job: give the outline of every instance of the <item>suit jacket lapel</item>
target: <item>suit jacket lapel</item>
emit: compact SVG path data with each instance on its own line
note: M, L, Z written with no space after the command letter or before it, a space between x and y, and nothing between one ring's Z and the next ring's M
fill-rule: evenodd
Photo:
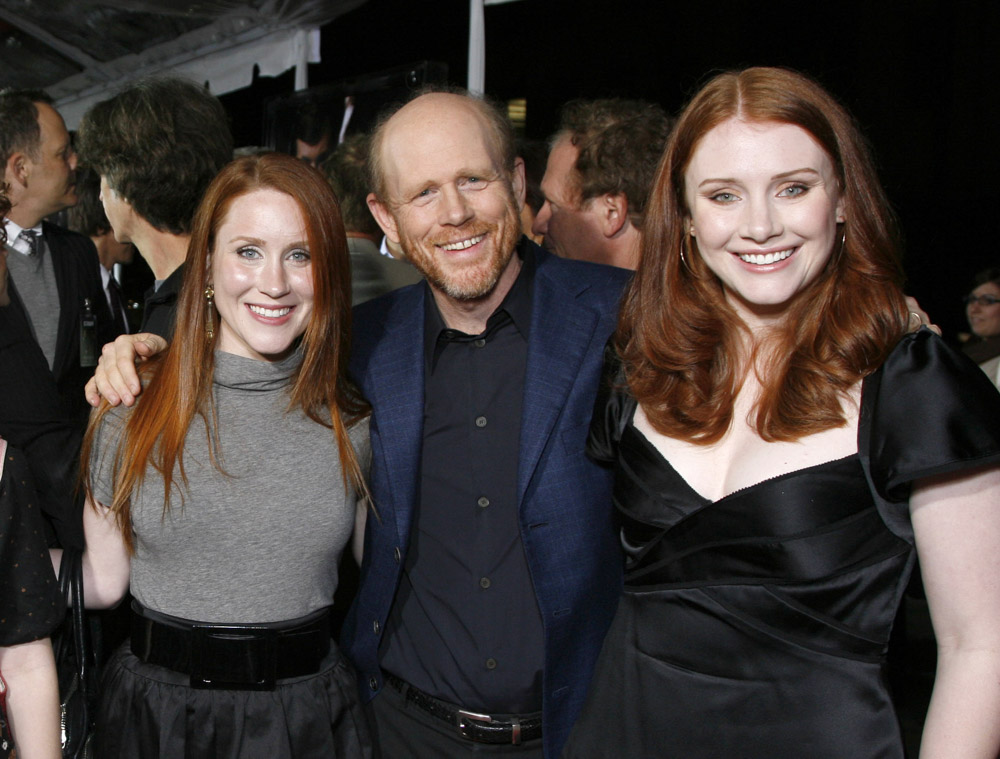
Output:
M598 315L591 309L574 301L579 289L574 282L551 276L545 266L540 264L535 278L526 372L524 382L524 397L520 438L520 458L518 474L518 498L521 502L579 372L599 321Z
M55 356L53 364L53 374L60 378L66 370L71 360L79 360L79 356L70 356L71 348L79 343L73 339L79 327L77 319L82 305L74 303L72 296L77 289L72 279L72 261L70 256L61 254L59 235L49 223L43 223L43 236L53 268L57 287L60 309Z
M423 337L425 287L419 286L403 294L383 317L384 332L368 356L364 373L370 378L364 385L376 414L379 442L382 457L380 478L386 482L389 491L382 498L389 497L394 515L401 545L406 545L419 492L418 478L422 445L424 402L424 370Z

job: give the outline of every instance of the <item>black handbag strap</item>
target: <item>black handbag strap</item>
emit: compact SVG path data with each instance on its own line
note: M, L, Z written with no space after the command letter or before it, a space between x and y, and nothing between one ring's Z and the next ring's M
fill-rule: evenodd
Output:
M89 633L89 625L84 613L84 604L82 553L81 549L64 549L58 579L60 590L65 600L69 615L69 624L59 638L55 653L57 663L62 661L69 652L68 646L72 646L73 664L78 676L79 687L84 695L82 702L85 724L89 724L92 717L91 706L96 696L96 684L95 679L96 663Z
M92 655L90 649L87 623L84 614L84 604L82 558L82 550L73 548L64 550L59 573L59 586L71 618L72 642L77 668L81 683L89 683Z

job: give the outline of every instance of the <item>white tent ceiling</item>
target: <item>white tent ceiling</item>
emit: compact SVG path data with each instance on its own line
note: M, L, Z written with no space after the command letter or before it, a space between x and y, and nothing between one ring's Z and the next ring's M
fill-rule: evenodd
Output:
M319 26L366 2L362 0L200 0L185 2L174 0L0 0L0 85L46 89L72 129L87 108L133 79L168 71L208 83L212 93L219 94L250 85L255 64L262 75L276 75L298 65L296 87L305 87L306 62L319 62Z

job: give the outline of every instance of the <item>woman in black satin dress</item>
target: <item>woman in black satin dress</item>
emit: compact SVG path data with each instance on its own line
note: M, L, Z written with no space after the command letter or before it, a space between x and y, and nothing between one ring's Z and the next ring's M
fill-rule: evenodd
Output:
M890 211L859 132L845 111L814 82L787 70L759 68L719 75L685 109L665 152L648 210L639 270L625 297L620 325L609 349L606 386L592 425L590 452L617 468L615 495L627 564L624 594L599 661L590 695L564 754L571 757L876 759L904 756L885 674L885 656L895 612L918 553L939 647L937 679L922 742L921 757L997 757L1000 734L1000 396L978 368L926 329L910 332Z

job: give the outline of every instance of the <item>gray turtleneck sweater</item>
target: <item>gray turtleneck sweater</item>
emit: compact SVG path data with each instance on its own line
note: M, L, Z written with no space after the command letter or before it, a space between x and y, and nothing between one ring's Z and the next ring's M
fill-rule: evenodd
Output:
M263 623L294 619L331 604L337 584L337 564L354 525L355 494L346 494L333 431L310 420L298 409L288 412L287 382L301 357L297 354L281 362L269 363L217 352L214 385L224 476L210 462L205 424L196 415L186 436L183 460L188 483L185 489L176 470L169 512L163 516L163 482L151 465L130 506L136 549L131 565L130 591L143 606L168 615L209 623ZM127 409L116 408L106 415L97 437L91 473L94 498L100 503L111 504L113 488L111 467ZM349 431L364 471L369 458L368 425L365 421Z

